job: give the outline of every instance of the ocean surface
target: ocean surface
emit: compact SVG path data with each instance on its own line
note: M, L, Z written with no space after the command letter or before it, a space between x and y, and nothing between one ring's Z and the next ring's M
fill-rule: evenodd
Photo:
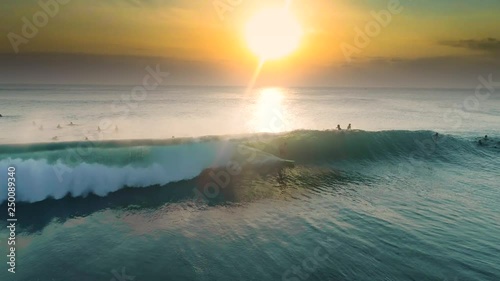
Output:
M473 90L409 89L294 88L166 87L141 92L131 86L30 86L0 85L0 225L0 280L76 280L80 281L171 280L354 280L358 281L395 280L441 281L500 280L500 95L498 91L477 93ZM8 167L16 168L16 274L8 273L7 185Z

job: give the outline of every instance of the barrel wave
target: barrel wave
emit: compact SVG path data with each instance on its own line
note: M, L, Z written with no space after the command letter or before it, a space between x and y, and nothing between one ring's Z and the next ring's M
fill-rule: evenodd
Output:
M431 131L383 131L377 132L355 131L312 131L308 130L277 134L266 134L226 137L211 137L195 139L145 140L102 142L95 141L43 144L0 145L0 170L5 171L12 165L17 168L17 201L32 202L42 201L48 198L61 199L67 196L79 197L91 194L102 196L126 187L143 188L154 186L163 186L168 184L196 178L206 170L234 166L243 169L257 170L272 167L283 167L284 159L294 160L297 165L308 166L349 163L348 169L356 164L376 162L387 163L395 163L420 158L426 161L442 161L450 163L458 163L464 160L464 155L473 156L479 154L495 156L500 150L495 146L479 149L473 140L456 136L441 136L436 139ZM5 201L7 194L1 193L0 203ZM5 189L7 184L3 181L0 186ZM286 147L285 151L279 151L282 146Z

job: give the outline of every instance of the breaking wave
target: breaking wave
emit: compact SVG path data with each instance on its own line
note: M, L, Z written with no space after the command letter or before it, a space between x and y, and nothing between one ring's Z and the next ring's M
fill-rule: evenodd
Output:
M432 160L445 161L460 161L465 153L478 153L478 148L473 141L451 136L443 136L434 140L432 131L386 131L376 132L354 131L296 131L282 134L266 134L228 138L218 137L195 139L153 140L90 142L78 142L19 145L0 145L0 171L6 171L9 166L15 166L17 183L16 200L26 202L36 202L49 198L60 199L68 195L75 197L84 196L91 193L101 197L125 187L139 187L162 186L171 183L195 178L208 169L236 166L242 169L259 169L263 167L280 167L290 165L284 158L293 160L299 165L348 161L402 161L409 157L427 157L432 154ZM8 198L6 192L1 192L0 204ZM7 183L4 181L0 183L1 190L6 190Z

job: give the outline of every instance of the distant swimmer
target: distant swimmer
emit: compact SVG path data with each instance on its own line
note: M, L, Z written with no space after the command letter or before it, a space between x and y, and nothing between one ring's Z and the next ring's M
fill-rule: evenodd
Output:
M57 127L59 129L61 129L62 128L60 124L58 124Z
M483 144L482 140L479 140L478 143L480 146L483 146Z
M351 130L352 126L351 128L351 124L350 122L347 128L347 130Z
M486 135L485 134L484 140L487 141L488 140L488 136Z
M337 130L342 130L339 124L337 126Z

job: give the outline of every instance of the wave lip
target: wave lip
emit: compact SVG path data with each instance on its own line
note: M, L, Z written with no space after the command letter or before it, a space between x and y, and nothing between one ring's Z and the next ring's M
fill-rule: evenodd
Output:
M474 152L474 148L469 141L462 140L452 136L441 136L437 139L433 137L436 132L428 131L379 131L375 132L361 131L309 131L305 130L292 132L288 134L273 138L264 144L254 143L248 144L267 152L278 153L276 147L286 143L286 158L292 159L300 163L318 163L340 161L344 160L353 162L365 160L370 161L401 161L401 158L407 158L421 155L425 156L432 155L442 160L447 161L453 160L454 156L459 152Z

